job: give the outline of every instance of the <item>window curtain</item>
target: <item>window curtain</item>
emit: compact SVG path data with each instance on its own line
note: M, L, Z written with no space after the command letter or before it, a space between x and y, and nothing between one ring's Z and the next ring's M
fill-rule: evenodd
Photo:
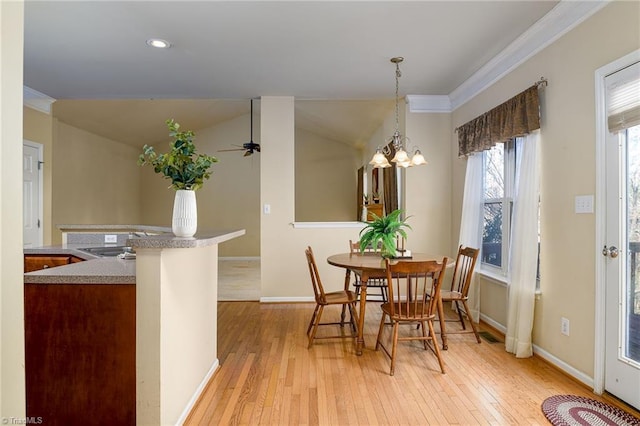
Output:
M459 244L468 247L477 248L481 248L481 232L483 196L482 186L483 178L483 158L482 153L476 153L467 157L466 174L465 179L459 240ZM474 272L471 285L468 296L468 302L471 318L475 323L479 322L480 312L480 289L477 281L477 274Z
M480 152L489 149L497 143L508 141L517 136L522 136L540 128L538 85L536 84L498 106L476 118L457 128L459 148L459 156L465 156L475 152Z
M387 167L383 169L383 199L385 214L388 214L399 208L398 207L397 173L396 167L392 166L393 167ZM389 149L390 154L385 156L392 165L391 160L395 154L395 149L390 142L387 146Z
M357 171L357 197L356 204L357 208L356 217L356 221L362 221L363 207L364 195L363 191L364 181L364 167L360 167Z
M538 208L540 175L539 170L539 132L535 132L526 136L524 141L518 143L516 147L516 184L513 211L511 241L510 265L511 277L508 293L507 328L505 342L505 349L519 358L532 357L532 333L534 314L538 251Z

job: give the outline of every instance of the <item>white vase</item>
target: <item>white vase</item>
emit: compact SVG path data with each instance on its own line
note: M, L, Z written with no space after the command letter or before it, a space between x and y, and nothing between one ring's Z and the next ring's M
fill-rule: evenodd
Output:
M197 227L197 209L195 191L191 190L176 190L174 201L172 224L172 230L175 236L180 237L191 237L196 233Z

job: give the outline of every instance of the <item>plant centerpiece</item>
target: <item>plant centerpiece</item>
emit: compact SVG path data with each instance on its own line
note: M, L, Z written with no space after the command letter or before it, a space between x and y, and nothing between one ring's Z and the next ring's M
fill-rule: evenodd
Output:
M398 237L407 238L407 234L404 228L411 229L410 225L406 224L406 219L400 219L403 210L397 209L385 216L380 217L372 213L374 220L371 222L367 222L365 227L360 232L360 251L364 252L367 247L380 247L382 257L396 257L397 241Z
M174 140L170 143L170 152L158 155L152 146L144 145L143 152L138 159L138 166L151 165L156 173L162 174L165 179L170 179L172 184L168 187L176 190L173 212L172 229L175 235L181 237L190 237L195 234L197 227L197 211L195 195L195 191L202 187L204 181L210 178L212 164L218 161L215 157L204 154L198 154L193 140L194 136L194 131L180 131L180 125L171 118L165 122Z

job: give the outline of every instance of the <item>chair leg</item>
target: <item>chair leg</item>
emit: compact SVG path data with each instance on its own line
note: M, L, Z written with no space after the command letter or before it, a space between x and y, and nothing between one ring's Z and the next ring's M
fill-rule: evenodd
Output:
M385 324L386 314L387 313L383 312L381 318L378 335L377 336L375 350L379 350L381 343L381 338Z
M422 324L421 331L422 329L422 333L423 339L424 337L423 344L426 351L428 348L427 337L426 330L426 326L423 320L420 324L419 322L418 325L419 327L421 323Z
M312 346L318 327L319 323L320 323L322 314L323 312L324 306L318 304L319 308L318 313L316 317L315 316L315 321L311 335L309 338L308 349Z
M443 350L447 350L448 348L445 322L446 324L444 313L444 307L443 309L444 301L440 298L437 302L437 308L438 316L440 327L440 332L442 340L442 344ZM433 326L431 320L429 323L432 328ZM433 334L433 330L431 330L432 336ZM435 335L434 338L435 343Z
M344 304L343 303L342 308L340 320L340 326L341 328L344 327L346 312L346 305Z
M320 305L316 304L315 308L308 326L307 333L307 335L308 337L311 330L315 320L317 313L319 309Z
M445 367L442 358L439 346L438 345L437 339L433 326L433 322L429 320L427 322L433 345L434 351L438 360L442 374L443 373L444 375L445 371Z
M390 375L393 376L394 374L396 353L398 340L399 322L395 321L393 325L393 339L391 357Z
M466 330L465 322L464 321L461 308L458 300L456 300L454 301L455 305L455 308L459 318L463 330ZM465 313L468 317L468 313L465 309Z
M357 319L355 307L355 302L353 303L349 303L348 305L350 316L350 322L352 329L353 332L357 332ZM343 308L344 310L344 305Z
M470 312L467 304L465 300L462 301L465 311L465 313L469 321L473 331L476 337L477 343L481 344L481 341L477 328L470 315Z

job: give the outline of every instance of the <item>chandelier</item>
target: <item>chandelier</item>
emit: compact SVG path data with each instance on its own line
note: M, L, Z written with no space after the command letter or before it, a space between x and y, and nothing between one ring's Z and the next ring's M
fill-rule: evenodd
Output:
M387 138L383 147L378 146L372 159L369 163L375 168L381 168L392 167L386 157L392 154L389 144L391 143L395 151L395 155L391 161L395 163L397 167L401 167L405 168L417 165L428 164L418 148L414 146L414 155L410 158L405 148L410 142L409 138L400 134L399 129L399 79L401 76L399 65L404 59L403 57L393 57L390 61L396 65L396 72L395 79L396 83L395 90L395 130L392 136Z

